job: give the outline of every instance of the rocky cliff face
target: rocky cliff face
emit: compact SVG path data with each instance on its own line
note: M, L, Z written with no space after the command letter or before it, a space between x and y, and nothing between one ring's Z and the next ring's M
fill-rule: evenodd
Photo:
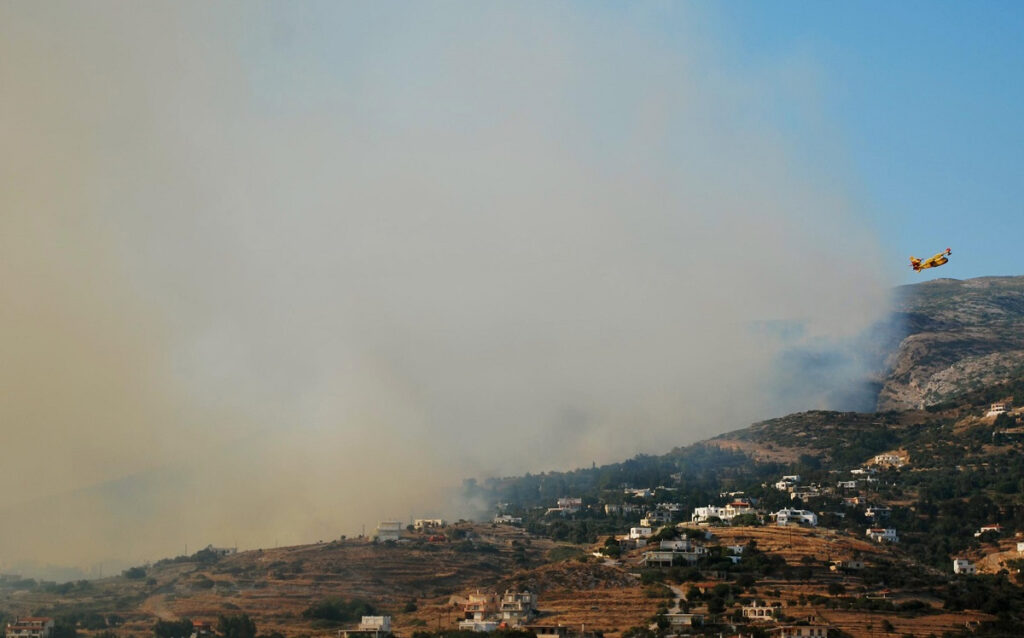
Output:
M1024 371L1024 277L986 277L967 280L940 279L904 287L898 290L897 317L900 321L902 338L896 351L889 357L878 400L878 410L919 408L941 402L964 391L998 383Z

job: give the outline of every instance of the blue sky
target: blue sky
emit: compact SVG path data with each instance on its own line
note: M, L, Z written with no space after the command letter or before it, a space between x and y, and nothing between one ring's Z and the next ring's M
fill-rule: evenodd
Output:
M904 260L909 253L924 257L951 245L955 258L943 269L919 275L906 270L902 280L907 283L939 276L962 278L991 275L1015 275L1024 272L1018 257L1024 222L1024 120L1021 116L1024 92L1024 6L1014 2L788 2L706 3L708 28L732 66L766 68L781 60L803 59L818 68L823 111L840 135L842 149L855 173L848 178L860 184L866 222L876 225L889 259ZM817 141L804 138L799 121L788 126L792 142L813 156ZM787 105L775 115L785 123Z

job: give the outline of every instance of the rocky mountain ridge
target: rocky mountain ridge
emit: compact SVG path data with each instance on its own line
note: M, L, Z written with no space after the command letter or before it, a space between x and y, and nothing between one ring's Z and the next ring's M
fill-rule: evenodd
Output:
M877 402L878 411L916 409L941 403L963 392L1002 382L1024 371L1024 276L988 277L964 280L939 279L897 288L895 319L902 337L896 349L888 358Z

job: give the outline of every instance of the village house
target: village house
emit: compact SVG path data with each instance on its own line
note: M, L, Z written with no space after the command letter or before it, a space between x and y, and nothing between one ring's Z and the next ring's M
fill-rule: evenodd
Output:
M819 497L823 494L818 486L799 486L790 491L790 496L791 500L798 500L796 499L805 500Z
M575 628L564 625L548 625L532 624L523 628L532 633L538 638L566 638L575 632Z
M953 570L955 574L959 574L972 575L976 574L976 567L967 558L953 558Z
M1024 553L1024 542L1017 542L1016 547L1018 553Z
M420 530L420 531L432 528L442 528L446 526L445 520L441 519L415 519L413 525L415 530Z
M398 541L404 528L402 521L382 521L378 523L376 539L381 542L392 541Z
M210 544L203 550L201 550L219 557L224 557L236 554L237 552L237 547L216 547Z
M497 614L499 608L497 596L494 592L483 592L478 590L469 594L467 601L463 606L463 616L465 620L484 621Z
M850 474L857 476L865 476L870 475L876 473L876 470L873 468L858 468L850 470Z
M779 490L789 492L793 490L800 482L800 475L787 475L782 477L779 481L774 484L774 487Z
M499 622L495 620L487 621L463 620L458 623L459 630L476 632L481 633L491 633L497 631L499 624Z
M857 480L851 480L849 481L840 481L836 484L838 489L857 489Z
M987 532L994 532L998 534L1002 534L1002 529L1001 525L997 524L993 524L980 527L978 531L973 536L978 537Z
M693 551L697 546L694 542L689 539L680 539L676 540L662 540L660 543L660 550L683 552ZM701 549L705 549L702 546Z
M776 519L776 524L780 526L788 525L792 523L816 526L818 522L817 515L811 511L786 508L770 515Z
M573 513L579 511L582 506L582 498L570 497L566 497L557 499L557 507L567 512Z
M1006 403L992 403L990 407L985 416L988 417L995 417L1001 414L1007 413L1008 407Z
M532 620L537 614L537 596L529 591L517 592L506 590L500 600L500 612L502 621L508 626L517 627L525 624Z
M622 510L622 506L619 504L604 504L604 510L605 514L611 516L615 516L621 514Z
M691 518L691 523L705 523L710 521L714 518L727 522L740 515L757 513L750 501L745 499L736 499L722 507L709 505L705 507L698 507L694 509Z
M682 503L673 503L663 502L656 505L656 510L672 513L681 512L683 508Z
M892 509L887 506L871 506L866 508L865 515L866 517L878 520L889 518Z
M514 517L507 514L502 515L496 515L493 520L493 523L497 524L512 525L522 525L522 517Z
M780 608L780 604L768 605L761 601L755 600L748 604L741 607L743 618L753 620L774 620Z
M49 638L53 634L55 622L52 618L46 617L19 617L12 623L6 623L6 636L12 638Z
M703 614L682 613L668 613L664 615L670 626L675 628L682 627L699 627L704 625L704 618Z
M629 537L631 540L646 539L652 536L653 532L652 528L643 526L639 527L632 527L629 533Z
M877 465L884 465L899 468L906 464L906 458L900 455L891 453L877 454L873 459L873 463Z
M458 625L460 630L480 632L492 632L501 626L518 627L527 623L537 615L537 596L529 591L515 592L507 590L499 597L496 593L477 590L469 595L463 607L463 618Z
M866 536L873 541L881 543L885 542L898 543L897 531L893 528L868 528L866 531Z
M640 520L640 525L643 527L657 527L657 526L671 521L671 514L667 512L658 510L660 511L650 511L646 513L645 517Z
M369 638L383 638L391 634L391 616L363 616L357 629L353 630L342 630L338 632L339 638L348 638L352 637Z
M857 559L851 559L847 560L832 560L830 564L830 571L837 571L841 569L850 570L860 570L864 568L865 564L863 560Z
M683 563L682 552L658 550L653 550L644 552L641 565L647 566L670 567L678 561Z

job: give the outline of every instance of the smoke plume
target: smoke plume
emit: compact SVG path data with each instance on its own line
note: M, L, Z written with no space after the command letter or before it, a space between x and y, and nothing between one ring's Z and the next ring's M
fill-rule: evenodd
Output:
M827 117L814 112L815 75L805 62L749 72L728 67L720 46L701 35L702 16L692 7L596 9L581 13L548 3L419 5L146 3L0 3L0 316L0 414L5 430L0 514L47 521L38 527L4 525L0 531L0 570L24 561L84 565L105 561L140 562L211 544L248 548L335 538L392 517L448 515L457 507L444 497L463 477L574 467L666 449L787 411L834 405L837 389L860 381L866 372L856 357L816 358L831 371L827 388L809 384L784 354L796 346L839 351L884 314L887 282L873 263L878 244L857 218L855 190L825 167L836 157L808 157L768 113L775 103L805 115L812 134L828 139ZM799 325L784 338L760 325Z

